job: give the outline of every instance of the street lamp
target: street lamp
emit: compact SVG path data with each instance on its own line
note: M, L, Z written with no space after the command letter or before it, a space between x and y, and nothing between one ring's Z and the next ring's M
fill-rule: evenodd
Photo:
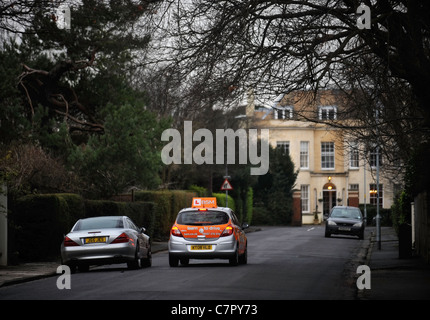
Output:
M377 205L376 224L376 228L377 228L376 232L376 236L377 240L378 250L381 250L381 235L380 216L380 195L379 176L379 140L376 149L376 155L377 179L376 183L377 191L376 189L377 195Z
M380 144L379 133L379 108L376 108L376 116L375 114L376 122L376 133L377 131L376 140L376 157L377 179L376 183L377 187L377 204L376 225L376 232L377 244L378 250L381 250L381 236L380 215L380 196L379 175L380 168L379 157Z

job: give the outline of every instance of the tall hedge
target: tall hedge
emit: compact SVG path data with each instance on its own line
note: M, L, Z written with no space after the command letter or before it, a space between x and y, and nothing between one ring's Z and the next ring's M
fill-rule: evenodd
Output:
M65 234L69 232L78 219L88 217L111 215L125 215L130 217L139 227L146 227L146 233L156 240L166 240L169 236L170 229L180 209L191 206L192 198L197 194L193 192L177 190L173 191L154 191L136 192L135 202L123 202L100 200L84 200L81 196L74 194L58 194L28 195L18 199L10 205L10 212L8 216L9 230L8 234L9 242L9 253L12 258L18 256L20 261L37 261L49 259L59 256L61 243Z
M391 209L380 208L380 222L382 226L392 226L391 213ZM377 207L374 205L367 204L366 206L367 218L367 225L371 225L374 223L376 223L374 218L376 218L377 212ZM359 204L359 208L364 215L364 204Z
M183 208L190 207L192 203L192 198L196 196L195 192L180 190L165 190L161 191L140 191L135 193L135 201L153 201L155 205L154 210L155 219L154 224L155 231L154 234L154 238L157 239L164 240L168 238L172 226L176 218L178 212Z
M105 200L85 200L86 217L109 216L122 216L124 215L130 217L138 227L145 227L146 232L149 236L153 237L156 232L155 221L155 202L121 202Z
M8 243L12 243L11 249L13 257L16 252L21 260L28 261L28 260L37 261L50 257L58 256L61 242L64 236L70 229L76 219L85 216L85 209L81 196L70 194L46 194L42 195L28 195L16 200L11 209L11 213L7 216L11 232Z
M222 207L226 207L226 197L225 193L213 193L212 196L217 198L217 206ZM228 196L228 207L234 211L236 210L234 198L229 195Z

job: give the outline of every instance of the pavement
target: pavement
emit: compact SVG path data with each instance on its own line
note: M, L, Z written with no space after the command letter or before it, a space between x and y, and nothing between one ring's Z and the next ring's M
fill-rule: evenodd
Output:
M365 254L361 262L370 267L370 282L367 288L361 289L357 289L356 300L430 300L430 263L428 263L422 258L413 254L410 258L399 258L399 241L397 235L392 227L382 227L380 246L376 239L376 227L368 227L369 233L369 238L366 238L361 249ZM57 260L56 262L42 262L26 263L14 266L0 266L0 287L24 282L56 275L56 271L60 264ZM152 253L167 250L167 242L154 242L152 248ZM360 275L358 272L353 280L355 282Z
M381 238L379 246L376 237L376 227L368 227L371 231L368 252L364 262L370 269L370 289L357 290L357 299L362 300L430 300L430 263L426 262L423 258L414 254L413 249L410 258L399 258L399 240L397 235L392 227L381 227Z

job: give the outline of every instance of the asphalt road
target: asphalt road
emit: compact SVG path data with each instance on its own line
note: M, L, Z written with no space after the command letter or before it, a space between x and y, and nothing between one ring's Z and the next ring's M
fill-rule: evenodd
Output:
M261 231L248 233L248 265L230 266L227 260L191 260L189 266L169 267L167 251L153 254L153 267L139 270L128 270L125 265L114 265L92 268L89 272L72 274L70 283L72 288L59 290L57 286L57 276L0 288L0 299L15 300L61 300L65 299L82 300L185 300L192 301L199 300L246 301L265 300L351 300L355 298L355 284L352 273L356 267L354 262L359 254L364 240L345 236L335 236L324 238L324 226L304 226L300 227L262 227Z

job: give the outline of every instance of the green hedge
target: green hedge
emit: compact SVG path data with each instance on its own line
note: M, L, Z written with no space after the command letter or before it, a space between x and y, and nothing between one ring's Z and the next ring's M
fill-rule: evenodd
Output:
M226 207L226 197L225 193L212 193L212 196L217 198L217 206L222 207ZM236 210L235 202L233 198L229 194L228 197L228 207L234 211Z
M64 235L69 231L75 221L80 218L85 216L85 209L81 196L70 194L45 194L43 195L29 195L18 199L11 207L11 212L8 216L9 230L10 230L9 239L11 256L15 256L15 253L19 254L19 258L25 261L29 260L36 261L42 260L51 257L58 256L60 245Z
M391 219L393 227L398 235L400 226L406 223L411 223L411 204L412 200L404 190L396 196L393 203L391 207Z
M147 234L156 240L164 240L168 239L171 227L180 209L191 206L192 198L197 195L193 192L176 190L174 191L154 191L136 192L135 202L121 202L101 200L84 200L81 196L74 194L57 194L27 195L16 200L9 204L8 224L9 254L14 263L20 261L41 261L59 256L60 245L64 235L68 233L79 218L109 215L127 215L140 227L145 227Z
M189 188L190 191L195 192L197 197L207 197L208 195L208 190L206 188L195 185L191 185Z
M153 201L155 205L154 210L154 229L155 231L153 236L155 239L164 240L169 237L170 230L176 218L178 212L183 208L190 207L192 202L192 198L196 196L195 192L180 190L168 190L164 191L140 191L135 193L135 201Z
M156 231L154 226L155 222L155 203L151 202L121 202L102 200L85 200L86 217L107 216L120 216L124 215L130 217L135 222L138 227L145 227L147 231L145 232L152 237Z
M253 209L252 221L253 225L259 225L257 226L264 225L276 225L276 222L271 213L266 207L262 206L254 206Z
M247 209L247 216L245 221L250 225L251 225L253 217L253 189L250 187L249 187L247 195L246 203Z
M391 213L391 209L388 209L380 208L380 220L381 226L392 226ZM375 205L371 205L367 204L366 206L367 218L367 225L371 225L375 222L374 218L376 218L377 212L377 208ZM359 204L359 207L363 214L364 214L364 204Z
M9 224L9 250L11 257L18 255L21 261L36 261L49 259L53 257L58 257L60 245L64 235L70 231L76 221L81 218L88 217L110 215L127 215L140 227L145 227L149 235L156 240L164 240L168 239L171 227L179 211L183 208L190 207L193 197L197 196L196 191L172 190L167 191L141 191L135 193L135 202L123 202L100 200L84 200L81 196L74 194L56 194L30 195L20 198L10 205ZM225 206L225 193L214 194L219 206ZM229 195L229 207L235 210L235 202Z

